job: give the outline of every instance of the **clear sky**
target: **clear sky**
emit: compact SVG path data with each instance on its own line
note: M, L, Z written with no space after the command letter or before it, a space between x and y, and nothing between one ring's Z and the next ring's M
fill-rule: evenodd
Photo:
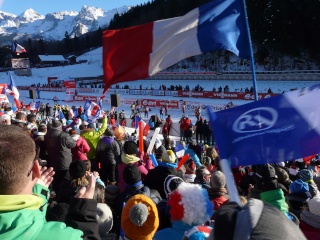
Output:
M44 15L48 13L59 12L57 11L73 10L79 12L83 5L90 6L98 7L107 10L112 10L112 9L124 6L134 6L138 5L142 3L148 2L148 0L0 0L0 10L6 12L18 15L30 8L31 8L40 14Z

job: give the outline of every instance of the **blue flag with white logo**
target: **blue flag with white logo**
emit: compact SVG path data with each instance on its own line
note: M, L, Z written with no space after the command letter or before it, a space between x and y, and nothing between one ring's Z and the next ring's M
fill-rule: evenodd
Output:
M318 102L320 95L320 84L311 87L287 93L277 96L243 105L218 112L214 112L209 108L210 123L219 149L219 154L222 159L230 159L232 167L256 164L272 163L286 161L290 161L320 152L320 106Z

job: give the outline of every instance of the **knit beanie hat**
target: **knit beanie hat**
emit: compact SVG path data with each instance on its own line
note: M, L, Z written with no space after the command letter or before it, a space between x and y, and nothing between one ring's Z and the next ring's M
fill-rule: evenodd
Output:
M320 197L318 196L316 196L311 199L310 200L308 204L309 205L309 209L310 213L311 213L319 217L320 217Z
M218 170L216 171L214 171L211 175L211 186L214 190L215 189L225 188L226 184L226 181L224 173Z
M190 225L201 225L210 219L213 213L213 205L210 200L208 194L207 190L203 189L200 185L182 182L175 191L170 194L168 202L168 206L170 206L170 210L169 210L172 221L181 221L186 224Z
M123 177L126 184L132 185L140 181L141 181L141 174L138 168L135 164L128 164L124 169L123 173Z
M96 219L99 225L99 234L101 238L107 237L106 236L112 228L113 224L113 217L112 212L110 208L107 204L103 203L97 203L97 208Z
M302 181L301 179L298 179L296 180L290 184L289 188L290 190L290 192L295 193L302 193L307 192L309 191L309 187L307 183Z
M164 162L171 163L175 163L176 159L176 157L173 151L171 150L167 150L167 151L163 153L162 157L162 161Z
M168 199L170 193L171 193L178 188L177 187L181 184L179 183L185 182L181 178L174 175L169 175L165 178L164 185L164 191L166 195L167 199Z
M186 170L185 174L195 174L196 170L196 166L193 160L189 161L188 161L186 165Z
M124 152L129 155L133 155L137 154L137 144L133 141L126 141L124 144Z
M121 216L121 225L123 230L125 234L129 239L142 240L151 240L158 228L159 224L158 211L156 206L154 202L150 198L146 196L141 194L137 194L130 198L126 203L123 209Z
M286 172L287 171L281 168L275 168L278 182L281 183L286 184L291 182L289 176L290 175Z
M195 226L189 230L186 231L184 235L183 240L203 240L212 239L214 238L209 238L211 233L212 237L213 237L212 232L213 228L208 226Z
M87 126L87 128L91 128L94 129L96 128L94 123L89 123Z
M71 178L74 179L80 178L84 176L86 172L86 165L84 161L79 160L76 160L72 161L69 167L69 173Z
M61 127L62 125L62 124L59 120L53 119L52 122L52 128L56 129Z
M305 182L309 182L309 181L313 180L313 175L311 170L305 169L303 169L299 171L298 175L301 180Z

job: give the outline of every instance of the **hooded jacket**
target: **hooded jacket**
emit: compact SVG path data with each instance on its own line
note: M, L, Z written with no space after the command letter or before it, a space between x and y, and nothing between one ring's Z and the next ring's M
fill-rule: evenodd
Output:
M88 144L84 138L79 135L75 134L76 135L72 135L72 138L76 141L76 145L75 147L71 149L72 155L72 160L86 160L88 159L87 154L90 150L90 148Z
M74 226L80 226L81 222L80 218L87 219L86 226L87 233L85 237L82 231L71 227L67 227L65 223L59 222L47 222L45 219L47 204L46 196L39 194L45 192L50 192L47 188L37 184L34 189L35 189L36 194L32 195L0 195L0 239L10 239L39 240L44 239L48 240L67 239L87 239L88 236L91 239L99 239L98 232L97 233L98 226L97 222L91 217L95 217L94 211L90 214L83 209L77 209L81 204L78 204L80 201L91 201L88 199L77 199L72 203L70 204L71 212L83 213L76 216L68 213L69 223ZM75 216L80 220L78 225L74 218ZM96 208L96 200L91 200L95 206ZM82 202L82 207L86 204Z
M96 148L100 139L100 138L104 133L107 128L107 118L103 118L101 127L98 131L90 130L83 130L80 135L85 138L90 148L90 150L87 155L88 159L92 160L95 159L96 152Z

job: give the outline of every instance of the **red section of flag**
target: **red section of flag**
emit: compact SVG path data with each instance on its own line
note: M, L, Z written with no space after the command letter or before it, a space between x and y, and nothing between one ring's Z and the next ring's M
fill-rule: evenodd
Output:
M153 22L147 24L116 30L107 30L103 32L103 60L104 80L105 86L104 91L106 91L110 86L114 84L131 80L143 79L148 77L150 54L152 51L153 33L152 35L153 27ZM135 51L131 50L135 49Z

